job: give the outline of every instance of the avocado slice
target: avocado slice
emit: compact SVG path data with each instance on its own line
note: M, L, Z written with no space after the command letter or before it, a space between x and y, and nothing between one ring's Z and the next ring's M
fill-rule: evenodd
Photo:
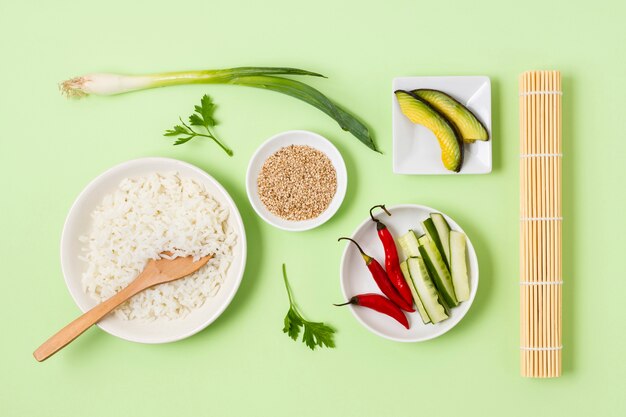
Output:
M463 143L460 134L455 130L454 126L450 123L430 105L424 100L412 93L402 90L396 90L395 94L402 112L411 122L425 126L433 132L437 138L442 152L442 161L444 166L449 170L459 172L460 170L463 158Z
M454 125L462 137L464 142L471 143L477 140L486 141L490 139L487 131L483 124L477 119L473 113L459 102L449 95L439 90L427 89L418 89L411 92L429 104Z

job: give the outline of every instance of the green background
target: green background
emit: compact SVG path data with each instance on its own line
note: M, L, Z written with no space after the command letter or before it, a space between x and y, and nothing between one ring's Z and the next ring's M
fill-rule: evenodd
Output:
M618 265L624 256L624 195L626 63L623 1L595 2L546 1L502 2L387 1L375 2L319 0L315 2L107 1L0 1L0 188L2 192L0 223L1 283L0 416L227 416L558 415L625 416L626 345L624 303L626 276ZM94 328L50 361L38 364L30 354L42 341L79 313L64 285L59 262L59 239L66 212L82 188L102 171L121 162L143 156L164 156L186 160L206 170L225 186L241 209L249 239L248 265L240 290L223 316L202 333L178 343L153 346L125 342ZM458 327L437 340L416 344L395 343L370 334L345 310L330 306L341 298L337 271L343 247L335 238L353 230L373 203L423 203L448 213L464 227L478 251L481 284L473 307ZM564 331L563 376L555 380L530 380L519 377L518 338L518 120L517 75L526 69L561 69L564 89ZM398 176L391 173L391 78L410 75L490 75L493 89L493 173L474 176ZM244 180L248 160L259 144L271 135L290 129L309 129L332 139L345 158L350 181L345 201L336 216L323 227L304 233L289 233L271 227L256 216L246 198ZM56 82L84 73L102 71L134 73L239 66L243 65L294 66L321 72L330 79L307 80L369 123L384 156L371 152L316 109L279 94L236 86L187 86L72 102L60 97ZM282 322L288 306L280 274L280 263L286 262L296 296L306 317L332 323L338 329L336 350L311 351L281 334ZM203 93L210 93L218 104L219 134L236 152L231 159L208 141L176 147L160 135L182 115L188 115Z

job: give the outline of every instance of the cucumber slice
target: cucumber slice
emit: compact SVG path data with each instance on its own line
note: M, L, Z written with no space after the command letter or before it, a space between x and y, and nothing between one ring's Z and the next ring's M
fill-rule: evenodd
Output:
M458 302L455 294L451 276L440 253L434 243L426 236L417 239L420 245L419 250L437 288L445 301L449 306L454 307L458 305Z
M450 227L445 219L442 214L438 213L431 213L430 216L434 224L438 234L443 250L443 256L444 254L448 265L451 269L450 242L449 236L450 234Z
M404 277L408 284L412 294L419 313L424 324L430 323L431 320L427 313L416 289L415 284L411 275L408 268L407 261L403 261L400 265L400 267Z
M449 316L451 309L450 307L443 297L440 296L440 300L439 298L440 303L443 307L447 315L448 314Z
M419 251L418 246L419 248L418 240L413 230L409 230L406 234L398 238L398 243L402 251L405 258L413 257L414 256L419 256Z
M463 233L456 231L450 231L450 238L451 260L451 268L452 278L456 296L459 302L468 300L470 295L469 278L467 270L466 255L466 237Z
M448 318L443 306L439 303L439 295L429 275L422 258L416 257L412 257L407 260L407 266L416 288L416 290L430 319L433 324L440 322Z
M446 259L444 250L442 242L440 239L437 229L432 218L429 217L425 220L422 223L426 234L435 245L442 256L442 260L444 261L446 267L449 272L449 264Z

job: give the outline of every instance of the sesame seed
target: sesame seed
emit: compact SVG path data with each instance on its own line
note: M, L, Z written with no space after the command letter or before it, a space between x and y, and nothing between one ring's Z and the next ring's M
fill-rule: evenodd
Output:
M273 154L264 162L257 180L258 193L261 200L267 209L277 216L287 220L298 221L316 218L327 209L337 190L337 181L336 170L327 155L317 149L304 145L290 145L279 150Z

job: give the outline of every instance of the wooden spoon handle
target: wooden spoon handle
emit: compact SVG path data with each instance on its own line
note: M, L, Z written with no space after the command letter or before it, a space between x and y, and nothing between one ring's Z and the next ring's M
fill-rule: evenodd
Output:
M139 292L147 287L141 282L142 280L136 279L125 288L110 298L97 305L67 325L51 337L38 348L33 354L36 360L40 362L48 358L63 348L109 313L115 308Z

